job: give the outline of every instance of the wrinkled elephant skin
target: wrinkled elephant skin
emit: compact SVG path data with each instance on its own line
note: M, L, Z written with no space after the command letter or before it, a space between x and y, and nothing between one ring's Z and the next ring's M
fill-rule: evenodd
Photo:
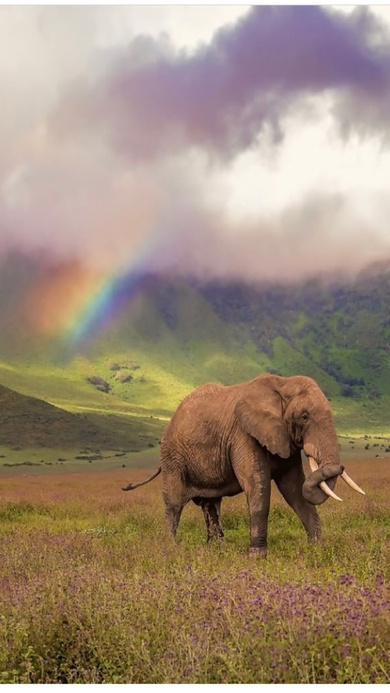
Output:
M329 401L315 381L305 376L283 377L264 373L250 381L230 386L207 384L196 389L183 400L169 423L161 444L161 465L154 475L140 484L131 484L123 490L130 490L150 481L161 472L167 523L171 533L175 537L183 507L191 500L202 508L207 530L207 540L223 537L220 515L221 498L245 492L250 515L250 555L265 556L267 551L267 533L272 479L286 501L298 515L311 541L320 537L320 523L316 507L331 495L340 500L333 490L339 475L343 474L336 431ZM308 456L312 471L305 479L301 455L302 450ZM365 493L345 474L344 480L360 492Z

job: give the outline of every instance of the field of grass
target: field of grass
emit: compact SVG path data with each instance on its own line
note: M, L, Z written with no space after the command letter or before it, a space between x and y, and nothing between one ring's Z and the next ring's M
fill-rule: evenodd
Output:
M71 445L54 447L43 447L19 445L11 446L0 445L0 476L7 476L21 475L30 477L45 474L62 474L78 472L87 472L106 471L122 469L135 470L150 468L159 464L160 444L149 443L144 450L145 440L141 439L140 449L116 447L111 449L85 446L73 447ZM359 435L339 436L339 442L342 459L345 464L352 460L386 460L390 461L390 436L370 436L359 433ZM162 422L152 421L152 425L159 426L163 431ZM116 430L120 430L118 422ZM138 445L136 440L133 445Z
M344 499L343 504L329 501L319 509L323 527L322 542L309 547L298 519L274 490L269 527L269 555L267 561L248 558L249 536L247 511L243 495L223 501L222 513L226 542L206 546L202 512L191 504L184 510L175 547L165 535L160 479L129 494L120 490L124 484L144 477L146 472L120 468L104 471L81 472L0 477L0 683L285 683L390 683L390 507L389 502L390 462L372 455L360 444L366 458L356 459L349 449L348 471L368 493L360 497L339 481L337 491Z
M25 447L8 448L0 445L0 477L19 476L29 477L50 474L86 473L117 470L128 468L126 470L151 468L153 466L158 466L160 450L159 446L136 452L116 448L112 449L99 450L88 448L73 449L69 447L57 448L47 448Z

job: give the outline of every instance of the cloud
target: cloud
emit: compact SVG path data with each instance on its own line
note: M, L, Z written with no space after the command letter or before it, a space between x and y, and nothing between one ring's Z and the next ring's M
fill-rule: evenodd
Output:
M361 121L383 127L383 109L388 114L389 58L388 37L379 22L364 7L347 17L319 6L254 7L234 24L218 30L210 43L189 54L183 51L176 52L169 41L142 36L136 38L125 53L118 56L109 72L95 84L83 85L67 94L60 103L51 120L52 131L59 137L79 135L92 128L109 137L111 144L121 155L133 160L151 159L192 147L201 148L222 159L231 157L254 145L265 127L276 141L283 136L283 118L296 101L332 90L338 101L333 113L340 118L345 131ZM355 107L364 103L364 113Z
M327 96L331 111L344 132L380 132L387 123L389 58L385 30L367 9L359 9L347 17L320 7L284 7L252 7L236 22L218 30L209 42L178 50L172 38L132 34L126 46L98 49L96 35L102 28L91 8L56 8L56 12L19 7L15 18L34 17L34 33L25 24L24 74L10 73L8 87L14 82L16 125L13 129L12 107L0 135L6 151L0 162L0 257L18 249L26 255L50 257L64 267L75 262L104 273L140 269L210 278L244 278L251 281L299 279L332 270L350 273L390 252L383 229L389 213L385 194L378 200L372 220L356 213L356 198L346 196L309 191L305 198L287 201L267 217L259 203L257 213L239 223L227 211L223 174L242 153L252 148L265 161L264 138L279 144L318 113L316 104ZM27 70L29 58L34 66L32 80ZM77 40L72 43L72 30L77 24ZM300 114L291 126L293 111ZM17 25L9 23L10 36ZM10 51L7 65L14 65ZM235 183L245 186L245 177Z
M387 231L386 220L390 212L387 196L375 200L381 211L382 226L376 221L361 221L352 206L341 195L315 196L301 204L290 206L279 215L275 215L267 220L251 221L244 225L236 226L228 219L216 214L187 209L187 216L170 221L175 250L170 256L160 255L158 270L185 276L191 275L203 280L243 280L250 283L273 282L287 283L317 277L337 277L349 280L370 264L390 256L390 241Z
M243 228L238 228L230 221L210 209L193 206L190 199L183 198L182 203L165 217L160 233L147 250L141 268L136 266L138 276L142 278L142 271L172 277L195 278L204 284L213 281L243 281L249 284L270 283L288 284L313 278L349 282L370 264L390 256L390 240L384 230L369 224L356 224L353 211L340 195L310 198L304 204L290 207L282 214L267 221L249 223ZM28 339L31 334L57 334L61 331L94 287L99 287L104 274L84 257L80 260L53 258L50 253L33 253L9 253L0 263L0 320L3 346L13 350L20 344L21 334ZM114 265L123 279L128 271L128 283L124 278L122 284L132 286L133 268L121 262L119 254ZM382 206L383 219L387 218L390 211L387 199L376 200ZM384 265L378 264L379 272Z

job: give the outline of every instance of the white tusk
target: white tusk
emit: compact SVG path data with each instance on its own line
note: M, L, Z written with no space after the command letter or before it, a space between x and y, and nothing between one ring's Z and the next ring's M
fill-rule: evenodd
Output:
M316 461L312 457L308 457L309 464L312 472L316 471L318 469L318 465Z
M325 494L334 499L339 501L343 500L335 494L326 483L327 482L323 481L321 482L320 482L319 486ZM308 459L310 467L312 472L314 472L319 468L317 462L311 457L308 458Z
M343 471L343 472L340 476L344 481L347 485L348 485L354 490L361 494L366 495L364 491L353 481L345 471Z
M334 493L330 488L325 481L321 481L323 482L320 482L319 486L323 491L325 494L334 499L338 501L342 501L342 498L341 498Z

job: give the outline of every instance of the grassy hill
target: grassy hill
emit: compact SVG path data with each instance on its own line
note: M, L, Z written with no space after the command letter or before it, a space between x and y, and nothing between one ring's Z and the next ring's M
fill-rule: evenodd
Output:
M71 413L38 398L24 395L0 385L0 408L1 414L0 445L10 448L74 448L87 447L91 449L117 449L138 446L143 447L156 445L160 429L149 420L129 418L125 427L120 417L110 416L105 417Z
M237 283L221 284L145 277L137 295L104 330L74 346L63 340L37 340L25 333L0 343L0 383L20 394L39 399L46 406L41 419L34 419L34 407L27 407L28 414L18 419L18 424L29 421L36 440L42 440L42 423L61 412L63 432L68 422L71 440L99 439L103 445L111 446L114 438L118 445L144 447L158 439L171 414L184 396L196 386L207 381L230 383L251 378L264 371L289 375L300 373L314 377L331 400L339 430L346 434L389 433L390 377L390 274L387 270L361 276L356 282L326 284L313 280L304 285L255 287ZM10 414L5 437L11 441L12 418ZM3 402L3 412L10 407L9 395Z

